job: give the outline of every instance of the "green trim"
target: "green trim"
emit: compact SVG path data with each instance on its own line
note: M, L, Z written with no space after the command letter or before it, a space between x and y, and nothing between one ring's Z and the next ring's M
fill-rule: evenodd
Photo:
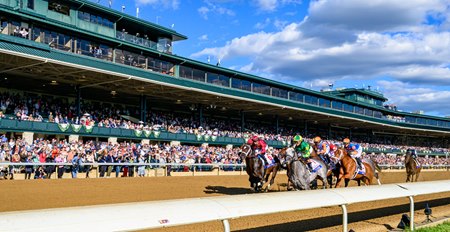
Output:
M17 44L12 44L8 42L0 42L0 48L49 59L80 65L97 69L100 69L137 77L169 84L213 92L221 94L239 97L246 99L252 99L264 102L292 107L299 109L310 110L320 113L321 112L329 114L380 123L412 129L431 129L441 131L450 131L450 128L444 128L436 126L432 126L417 124L402 123L346 112L302 103L280 98L250 92L231 88L218 86L206 83L180 78L167 78L167 75L150 72L145 70L124 65L118 64L76 54L55 50L45 51L34 49L30 47L21 46ZM450 119L444 118L438 118L439 120L450 121ZM421 116L423 118L437 118L432 116L425 117ZM395 112L396 115L402 114L399 112ZM4 38L0 35L0 41ZM381 110L385 112L391 112L387 110Z

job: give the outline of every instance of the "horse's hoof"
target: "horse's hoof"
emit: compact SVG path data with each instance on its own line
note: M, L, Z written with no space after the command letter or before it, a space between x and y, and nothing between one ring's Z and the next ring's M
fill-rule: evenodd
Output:
M287 191L291 191L294 190L292 187L291 188L287 188Z

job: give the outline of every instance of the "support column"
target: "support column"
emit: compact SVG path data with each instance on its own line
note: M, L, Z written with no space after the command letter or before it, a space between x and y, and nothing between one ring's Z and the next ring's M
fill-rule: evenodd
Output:
M147 108L147 100L145 95L141 95L140 100L140 120L145 123L146 122Z
M204 127L203 126L203 105L200 104L198 107L199 115L199 120L200 126Z
M241 119L241 133L244 132L245 124L245 114L243 110L240 111Z
M280 116L276 115L276 134L279 134L279 117Z
M81 117L81 90L79 85L78 85L74 88L76 88L76 114L80 119Z
M302 136L306 137L308 134L308 125L306 120L304 120L304 135Z
M332 139L332 134L331 123L328 123L328 140Z

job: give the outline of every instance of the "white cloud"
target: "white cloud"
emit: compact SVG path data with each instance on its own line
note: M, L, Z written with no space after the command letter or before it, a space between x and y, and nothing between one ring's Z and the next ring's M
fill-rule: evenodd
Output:
M235 12L233 10L223 7L216 3L223 3L219 1L215 1L207 0L203 2L207 5L201 7L197 10L202 17L206 20L208 19L208 15L211 13L212 14L224 15L231 16L235 16Z
M362 1L358 0L336 1L311 1L307 16L302 21L288 24L275 32L260 32L241 36L228 41L224 46L208 48L191 55L195 57L213 55L231 60L238 57L250 58L249 64L243 66L246 71L301 85L313 82L317 86L324 86L331 82L348 81L354 79L362 80L387 76L397 81L411 85L416 91L421 90L414 85L426 85L429 90L450 86L450 31L450 3L445 0L410 0L406 5L404 1L380 0ZM432 93L424 93L418 97L422 99L447 99L449 90ZM268 9L281 1L257 1ZM427 24L429 17L439 18L440 24ZM400 100L400 104L408 105L410 101Z
M201 35L198 39L202 41L204 41L208 40L208 35L206 34L202 35Z
M146 5L151 5L154 7L160 8L162 6L163 8L167 8L178 9L180 4L180 1L178 0L135 0L137 6Z
M383 88L385 96L392 100L389 102L397 105L401 106L404 111L412 112L422 110L426 113L434 112L441 116L445 116L450 115L450 107L442 107L447 105L450 100L450 91L446 90L442 91L433 89L431 88L417 87L398 81L379 81L378 84Z
M271 19L270 18L266 18L263 22L258 22L254 27L255 29L259 29L259 30L263 29L269 25L271 21Z
M299 0L254 0L254 2L258 9L262 11L268 12L272 12L276 10L280 7L285 5L292 4L301 4L301 1Z

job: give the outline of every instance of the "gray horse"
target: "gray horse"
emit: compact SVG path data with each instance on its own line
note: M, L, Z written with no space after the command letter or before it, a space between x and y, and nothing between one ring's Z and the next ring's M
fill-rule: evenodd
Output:
M311 173L303 162L299 161L297 153L295 152L293 148L286 148L286 160L288 168L288 176L289 180L293 185L295 190L311 190L310 186L311 182L317 179L322 180L324 190L328 184L327 177L327 172L328 172L326 164L323 161L314 159L322 165L322 167L314 173Z

